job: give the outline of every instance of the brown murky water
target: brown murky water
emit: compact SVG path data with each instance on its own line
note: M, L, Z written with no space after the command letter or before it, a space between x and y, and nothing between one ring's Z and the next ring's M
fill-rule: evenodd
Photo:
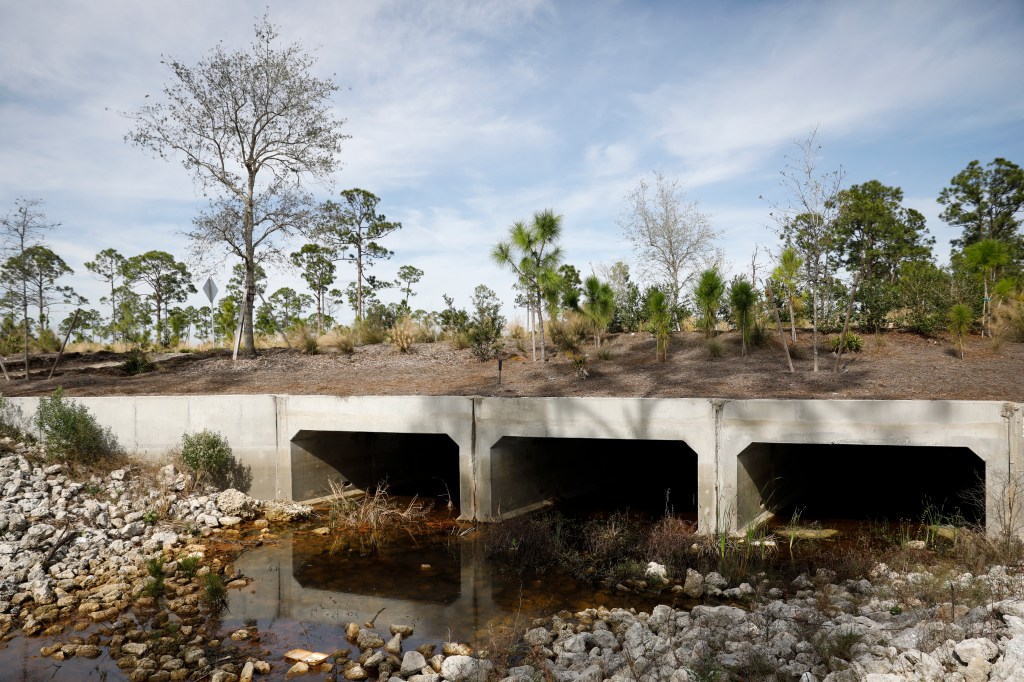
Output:
M624 594L581 583L555 570L539 574L517 574L485 561L482 539L473 531L459 538L448 528L416 537L396 536L379 553L363 557L357 552L332 550L332 539L299 530L244 553L235 561L235 569L252 580L245 588L229 590L228 609L224 612L219 631L225 638L236 629L255 626L259 634L258 648L271 652L265 659L273 665L273 673L260 679L283 680L289 665L283 661L283 653L295 647L328 653L351 647L344 639L344 628L350 621L362 624L375 618L375 629L387 638L390 624L408 624L414 627L414 635L405 641L403 649L455 640L467 642L479 649L493 647L510 626L528 626L533 618L552 614L563 609L574 611L593 606L651 608L666 596ZM106 653L96 660L73 658L60 662L40 657L39 648L78 636L85 638L100 629L98 625L81 632L67 631L59 637L17 637L0 647L0 681L41 682L45 680L122 680L128 677Z
M405 650L427 643L439 644L451 640L465 641L480 649L489 647L505 628L565 609L573 611L593 606L649 608L658 602L657 596L644 597L603 590L553 570L540 574L517 574L485 561L482 540L474 535L458 538L443 534L417 538L415 545L406 535L373 557L332 550L330 539L298 534L242 555L236 562L236 569L254 580L248 587L232 593L224 625L227 630L255 623L273 660L294 646L327 653L349 646L344 637L344 626L350 622L362 624L375 618L376 629L386 635L390 624L408 624L414 627L414 635L405 642Z

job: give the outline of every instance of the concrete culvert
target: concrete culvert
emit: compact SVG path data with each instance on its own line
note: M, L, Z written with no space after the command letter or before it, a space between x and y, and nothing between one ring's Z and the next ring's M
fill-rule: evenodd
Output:
M785 521L798 511L803 521L830 519L849 520L922 520L929 506L947 519L960 518L963 522L985 524L985 509L977 503L984 498L985 462L968 448L814 444L783 444L753 443L740 454L737 469L737 514L739 526L743 527L768 511Z
M294 500L310 500L329 494L329 481L349 483L361 490L372 490L382 483L387 483L389 494L396 495L444 498L457 508L460 502L459 475L459 447L447 434L362 432L340 431L304 431L297 432L291 442L292 494Z
M502 437L490 450L491 515L506 517L531 510L550 500L561 504L581 502L592 508L637 510L659 515L668 507L675 514L697 516L697 455L685 442L676 440L639 440L562 438Z

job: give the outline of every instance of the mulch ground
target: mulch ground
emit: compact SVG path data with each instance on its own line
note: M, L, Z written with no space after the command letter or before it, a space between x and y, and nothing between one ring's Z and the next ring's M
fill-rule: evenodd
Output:
M794 350L795 373L790 373L779 341L741 357L737 334L721 334L724 350L720 357L711 357L702 336L692 331L674 334L667 362L656 361L654 337L645 333L612 335L606 342L610 356L601 360L590 341L580 349L588 355L588 378L578 378L569 358L549 348L547 363L533 362L528 339L524 351L510 348L511 356L503 361L502 384L498 383L498 361L478 361L469 349L456 350L447 342L416 344L405 354L388 344L359 347L349 356L328 347L313 356L289 349L267 348L254 357L233 361L228 350L170 354L154 354L155 370L135 377L121 370L122 354L107 352L66 354L52 379L46 379L56 355L32 356L30 381L26 383L20 358L5 357L12 380L3 384L2 393L8 396L47 395L61 385L68 396L282 393L286 394L385 395L584 396L767 398L960 399L1024 402L1024 344L971 337L963 361L946 338L933 339L900 332L864 336L864 350L844 356L838 372L833 371L835 355L821 350L818 372L813 372L810 333L802 333Z

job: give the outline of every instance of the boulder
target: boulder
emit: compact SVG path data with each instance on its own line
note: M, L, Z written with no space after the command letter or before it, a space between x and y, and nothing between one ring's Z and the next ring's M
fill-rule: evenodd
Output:
M217 497L217 506L224 516L229 516L238 517L244 520L252 518L260 512L262 506L261 502L235 489L231 488L220 493Z
M461 655L454 655L445 659L441 667L441 676L450 682L478 682L486 677L493 666L492 662Z

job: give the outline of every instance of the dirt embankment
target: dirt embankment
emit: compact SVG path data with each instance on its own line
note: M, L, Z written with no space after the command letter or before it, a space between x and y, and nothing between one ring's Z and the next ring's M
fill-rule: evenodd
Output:
M66 355L52 380L46 378L55 356L36 356L32 363L32 381L25 383L18 358L5 358L14 380L2 384L4 396L46 395L61 385L67 395L144 395L265 393L355 395L590 396L869 399L956 399L1024 401L1024 343L1001 343L973 336L968 342L964 361L948 341L899 332L865 336L862 352L844 355L839 372L833 372L834 354L821 350L818 373L813 372L810 334L801 334L795 348L795 373L789 373L779 341L741 358L737 334L720 335L725 351L713 359L699 333L674 334L667 363L655 361L655 340L647 333L613 335L606 343L607 355L603 360L588 342L580 349L588 355L589 378L578 379L568 358L550 348L548 363L533 362L528 339L523 353L510 346L511 356L502 363L502 384L498 383L498 361L480 362L469 349L456 350L447 342L416 344L406 354L387 344L358 347L352 356L327 348L315 356L278 348L262 350L257 357L232 361L229 351L153 355L155 371L131 377L118 366L124 356L107 352Z

